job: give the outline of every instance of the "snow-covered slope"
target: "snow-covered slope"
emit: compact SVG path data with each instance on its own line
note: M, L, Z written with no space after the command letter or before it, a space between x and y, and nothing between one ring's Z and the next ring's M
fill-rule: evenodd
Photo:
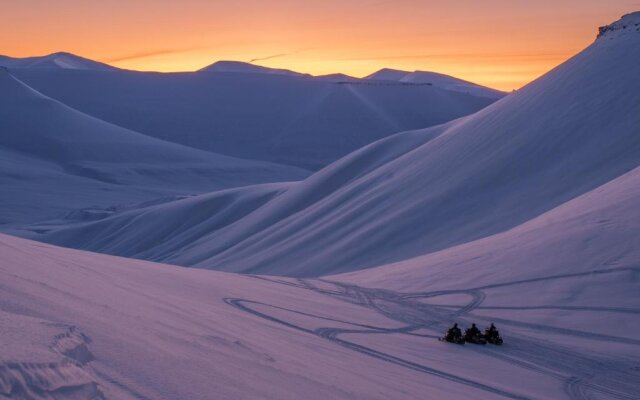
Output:
M26 83L45 94L92 116L147 135L201 149L238 157L263 160L311 169L318 169L356 149L396 132L439 124L474 112L490 104L494 100L445 90L426 85L378 84L319 78L258 73L208 72L165 74L124 71L86 71L17 69L12 72Z
M112 206L116 204L146 200L161 196L207 191L264 182L301 179L306 176L306 172L295 168L254 161L236 159L162 141L113 125L81 113L43 95L22 83L5 70L0 71L0 179L3 189L0 198L0 219L2 223L23 222L93 205Z
M282 75L295 76L310 76L308 75L285 69L278 69L260 66L249 63L237 61L218 61L214 63L199 70L199 71L214 72L248 73Z
M102 71L113 70L117 70L117 68L109 65L81 57L70 53L62 52L58 52L43 56L21 58L17 58L0 55L0 65L9 68L22 68L37 69L50 68L61 69L84 70L98 70Z
M639 269L640 169L636 169L509 232L394 265L320 280L275 279L177 267L58 248L0 234L0 341L0 395L25 393L34 398L198 399L202 398L409 399L423 398L472 399L633 399L640 389L639 342L635 334L640 328ZM461 325L497 323L505 340L503 347L443 344L436 338L454 321Z
M340 275L333 278L356 283L405 291L451 289L495 284L496 280L513 283L509 289L515 298L518 291L524 294L523 285L535 283L532 279L543 276L567 276L595 275L595 271L640 271L640 166L611 181L517 227L501 233L434 253L371 269ZM607 296L616 296L619 303L632 307L640 305L639 296L630 296L624 291ZM536 301L551 304L564 301L557 295L568 293L563 290L558 293L551 291L540 296ZM456 276L455 287L452 287L451 275ZM570 291L578 292L581 288L577 287ZM577 286L585 286L577 280Z
M399 134L361 149L322 170L229 225L201 236L194 235L190 245L171 255L163 254L160 259L179 264L235 271L304 276L316 276L365 268L410 258L495 234L513 228L609 181L640 165L640 114L636 111L640 100L640 32L615 37L612 41L603 36L583 52L516 93L471 116L430 129ZM81 226L40 238L68 246L103 251L114 249L111 238L100 236L99 231L110 231L111 220L104 220L91 227ZM127 230L119 231L119 242L126 243L126 236L154 228L133 219ZM134 255L137 249L131 249L123 254Z
M498 99L504 96L504 92L479 85L466 81L447 75L433 72L423 71L416 71L407 75L400 80L400 82L413 83L427 83L448 90L459 92L468 93L474 95Z
M476 96L498 99L504 96L506 93L483 86L447 75L434 72L424 71L415 71L413 72L389 69L382 69L364 78L365 80L380 81L392 81L404 83L429 84L444 89L457 92L467 93Z

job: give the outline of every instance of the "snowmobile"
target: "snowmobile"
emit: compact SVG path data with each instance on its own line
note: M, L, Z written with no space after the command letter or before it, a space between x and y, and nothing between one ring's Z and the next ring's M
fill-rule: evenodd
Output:
M469 332L465 332L465 334L463 340L466 342L474 344L485 345L487 342L483 336L482 334L478 333Z
M448 330L444 337L438 339L441 341L445 341L451 343L459 344L463 345L464 344L464 340L462 337L461 332L456 323L449 329Z
M480 330L477 327L475 323L473 323L472 326L465 330L463 338L466 342L477 344L485 345L486 341Z
M486 341L488 343L496 345L501 345L503 344L503 340L494 324L492 323L490 327L485 330L483 337Z
M438 339L439 341L443 341L456 344L463 345L465 344L465 340L463 339L461 335L452 336L448 335L445 335L445 336Z
M503 339L499 336L501 335L494 335L487 337L486 335L484 339L487 343L497 345L502 345L503 343Z

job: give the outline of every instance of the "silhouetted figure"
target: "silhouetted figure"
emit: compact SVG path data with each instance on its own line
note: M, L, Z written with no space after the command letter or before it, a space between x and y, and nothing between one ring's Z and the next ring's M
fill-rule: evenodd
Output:
M503 341L499 333L499 332L493 323L491 323L490 327L489 327L485 330L484 337L489 343L500 345Z
M490 327L488 327L485 331L484 336L485 334L485 338L489 339L490 338L499 336L499 333L497 329L493 323L491 323Z
M465 331L465 336L476 336L480 335L481 332L480 331L477 327L475 323L472 323L472 326Z
M449 342L456 343L461 343L463 342L462 337L462 333L460 329L457 324L458 323L454 323L454 325L450 328L448 330L446 334L444 339Z
M466 330L464 336L464 340L467 342L478 344L486 344L486 342L482 336L481 332L480 331L477 327L475 323L472 323L472 326Z

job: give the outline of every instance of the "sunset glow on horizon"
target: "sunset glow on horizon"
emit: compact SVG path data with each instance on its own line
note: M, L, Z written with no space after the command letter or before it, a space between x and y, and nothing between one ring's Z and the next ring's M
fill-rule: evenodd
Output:
M262 1L258 0L222 1L189 0L181 2L148 0L97 2L74 0L55 1L27 0L4 5L0 18L1 54L18 58L65 51L123 68L150 71L193 71L219 60L246 61L269 67L285 68L316 75L340 72L360 78L384 67L407 70L428 70L447 74L502 90L517 89L562 62L588 45L596 38L596 27L616 20L623 14L639 9L640 2L631 0L582 0L548 1L495 0L483 1L461 0L448 2L411 0L384 1L378 0L328 0L320 2L305 2L290 0Z

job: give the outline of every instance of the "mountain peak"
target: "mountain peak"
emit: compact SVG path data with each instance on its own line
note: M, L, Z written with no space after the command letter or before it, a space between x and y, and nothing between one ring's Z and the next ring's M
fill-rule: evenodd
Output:
M636 11L625 15L620 19L608 25L599 27L597 39L606 38L610 39L622 36L627 36L633 34L640 34L640 11Z
M214 72L248 73L254 73L276 75L299 76L305 76L307 75L286 69L279 69L266 67L253 64L247 62L226 60L222 60L214 63L199 70L199 71Z
M399 81L411 73L412 72L395 69L387 68L383 68L365 77L364 79L375 80Z
M22 58L17 58L6 56L0 56L0 66L8 68L51 68L64 69L87 70L114 70L118 68L99 62L95 61L67 52L56 52L47 55Z

